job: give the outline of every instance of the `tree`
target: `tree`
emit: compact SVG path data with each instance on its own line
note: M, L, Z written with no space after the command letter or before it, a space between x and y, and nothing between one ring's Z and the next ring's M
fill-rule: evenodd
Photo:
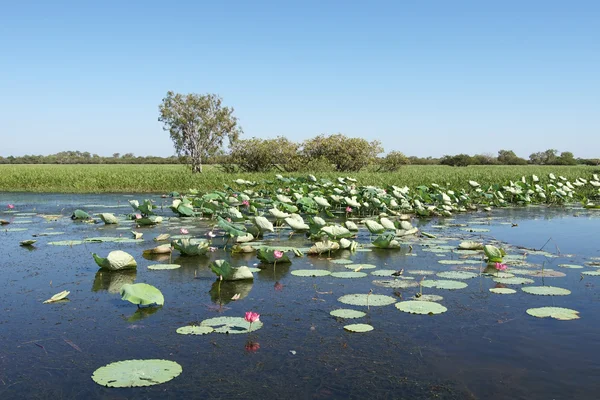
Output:
M213 155L222 147L224 140L228 139L230 145L234 143L242 132L241 126L239 127L237 118L233 116L234 109L222 106L222 100L218 95L212 94L201 95L192 93L185 95L169 91L159 106L160 115L158 120L164 124L163 129L170 132L170 136L173 141L177 155L186 158L194 173L202 171L202 164L203 160Z
M497 159L499 164L506 165L526 165L528 160L519 157L511 150L499 150Z
M298 144L290 141L284 137L278 137L275 139L265 139L255 138L244 140L237 140L231 147L231 161L236 164L245 172L263 172L268 171L277 165L282 169L286 170L286 164L297 156Z
M394 172L398 170L402 165L406 165L410 164L409 159L402 153L398 151L390 151L385 157L378 160L379 167L377 171L388 172Z
M571 152L561 152L560 156L556 159L556 164L561 165L577 165L577 161L574 157L574 154Z
M336 134L328 136L320 135L312 139L306 140L302 145L302 155L309 161L315 161L321 159L325 159L335 166L336 171L348 171L355 172L368 165L377 155L383 151L379 141L368 142L367 140L360 138L349 138L342 134Z

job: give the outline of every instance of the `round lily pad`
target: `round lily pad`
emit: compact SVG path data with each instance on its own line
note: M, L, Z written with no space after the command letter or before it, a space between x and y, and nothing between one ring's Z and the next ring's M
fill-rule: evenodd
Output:
M392 304L397 300L390 296L373 294L351 294L342 296L337 300L345 304L359 306L384 306Z
M532 271L529 275L528 273L529 276L538 277L543 277L547 278L554 277L562 277L566 276L566 274L562 272L558 271L555 271L551 269L543 269L545 270Z
M443 297L438 295L430 294L426 294L418 297L415 296L414 301L426 301L435 302L442 301L443 299Z
M440 314L446 312L447 308L440 304L435 302L427 301L404 301L395 304L395 307L401 311L414 314L423 314L427 315Z
M391 288L404 288L417 287L418 285L417 281L411 280L400 280L394 279L392 280L375 280L374 279L373 284L377 286Z
M393 273L398 272L395 270L391 270L386 269L382 270L378 270L371 272L371 275L376 276L392 276Z
M454 290L466 288L468 286L465 282L449 280L429 280L425 279L421 284L423 287L432 288L445 289L450 290Z
M146 360L130 360L115 362L99 368L93 373L92 378L95 382L103 386L112 387L138 387L155 385L167 382L181 374L183 368L177 363L172 361L156 359L148 359Z
M177 264L156 264L148 266L148 269L153 270L167 270L176 269L181 267L181 265Z
M330 315L341 318L346 318L351 319L364 317L367 314L361 311L349 309L337 309L330 312Z
M346 272L335 272L331 273L331 276L338 278L359 278L367 276L367 274L363 272L359 272L350 271Z
M528 278L516 277L512 277L510 278L493 278L493 281L499 283L503 284L514 285L529 284L534 283L534 280Z
M435 271L429 270L407 270L406 272L410 274L421 275L432 275L436 273Z
M346 259L334 259L329 261L335 264L352 264L353 262L352 260Z
M200 325L203 326L212 327L216 333L235 334L239 334L252 332L262 328L263 324L260 320L253 323L250 328L250 323L246 321L243 317L216 317L208 319L202 321Z
M568 295L572 292L567 289L549 286L528 286L521 289L527 293L536 295L557 296Z
M516 293L516 290L508 288L490 288L489 291L493 293L500 294L512 294Z
M572 264L558 264L559 267L573 269L580 269L584 268L584 266Z
M550 317L555 319L562 320L571 320L580 318L578 311L570 309L557 307L542 307L538 308L533 308L526 310L526 313L535 317L542 318Z
M365 324L350 324L352 325L348 325L344 326L344 329L351 332L360 333L371 331L374 329L371 325Z
M82 240L66 240L62 241L58 241L50 242L46 243L49 245L64 246L70 246L83 244L85 242Z
M470 279L474 278L478 276L478 274L470 272L462 271L445 271L437 274L437 276L444 278L453 279Z
M465 262L465 260L438 260L438 263L448 265L457 265L464 264Z
M331 272L326 270L321 270L317 269L311 270L306 269L303 269L299 270L295 270L290 273L295 276L306 277L313 277L326 276L331 274Z
M465 228L460 228L461 231L477 233L481 233L488 232L491 230L484 228L475 228L467 227Z
M346 267L344 268L353 269L353 270L356 269L360 268L363 269L374 269L378 267L376 265L368 264L349 264L344 266Z
M583 271L582 273L583 275L592 276L600 276L600 270L595 270L597 271Z
M176 331L178 334L191 335L202 335L206 334L211 333L215 330L212 327L208 326L189 325L191 326L186 326L178 328Z

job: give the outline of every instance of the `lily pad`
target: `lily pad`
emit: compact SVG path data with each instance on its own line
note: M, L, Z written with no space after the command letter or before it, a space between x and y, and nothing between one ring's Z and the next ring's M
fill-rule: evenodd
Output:
M489 291L493 293L500 294L512 294L516 293L516 290L508 288L490 288Z
M201 335L208 334L214 332L213 328L209 326L193 325L189 325L191 326L186 326L178 328L176 331L178 334L189 335Z
M555 296L559 296L568 295L572 292L566 289L550 286L529 286L521 288L523 291L530 294L536 295Z
M584 266L572 264L558 264L559 267L573 269L580 269L584 268Z
M436 272L432 270L407 270L406 272L410 274L421 275L434 275Z
M373 294L351 294L342 296L337 300L345 304L359 306L384 306L392 304L397 300L390 296Z
M415 296L414 301L422 301L435 302L442 301L443 299L443 297L438 295L430 294L426 294L418 297Z
M331 263L338 264L352 264L354 261L347 259L333 259L335 260L330 260Z
M350 269L355 270L359 268L362 270L363 269L374 269L378 267L376 265L368 264L349 264L344 266L344 267Z
M331 273L331 276L338 278L358 278L365 277L368 275L367 274L363 272L348 271L346 272L335 272Z
M30 246L36 243L38 241L36 240L24 240L19 242L20 246Z
M126 284L122 286L121 291L122 300L126 300L137 305L151 305L155 304L160 306L164 305L164 297L160 290L151 285L143 283L137 283L135 284Z
M464 264L465 262L465 260L438 260L438 263L448 265L457 265Z
M429 315L440 314L446 312L447 308L440 304L435 302L429 301L416 301L412 300L410 301L406 301L400 302L395 304L395 307L401 311L414 314L420 314Z
M367 324L352 324L344 326L344 329L351 332L360 333L371 331L374 329L371 325Z
M449 280L425 280L420 284L424 287L431 288L445 289L450 290L456 290L465 288L468 286L465 282Z
M96 253L92 253L93 258L99 267L115 271L124 269L133 268L137 268L137 263L133 257L126 252L119 250L111 251L106 258L99 257Z
M580 318L578 311L570 309L557 307L542 307L538 308L531 308L526 311L526 313L535 317L542 318L546 318L548 317L560 320L572 320Z
M582 273L583 275L592 276L600 276L600 270L595 270L597 271L583 271Z
M65 246L70 246L83 244L85 242L82 240L63 240L65 241L60 241L48 242L48 245Z
M404 288L417 287L418 285L417 281L411 280L400 280L394 279L392 280L374 280L372 283L377 286L391 288Z
M330 271L317 269L313 270L303 269L299 269L301 270L295 270L290 273L295 276L308 277L316 277L330 275L331 273Z
M148 269L153 270L168 270L177 269L181 267L181 265L177 264L153 264L155 265L150 265L149 264Z
M392 274L397 272L396 270L392 270L385 269L381 270L378 270L371 272L371 275L375 276L379 276L384 277L392 276Z
M70 291L66 291L66 290L52 296L51 298L43 302L45 304L56 302L65 299L70 293Z
M252 332L262 328L263 324L260 320L251 324L242 317L217 317L208 319L202 321L200 325L203 326L212 327L216 333L233 334L239 334Z
M344 318L351 319L364 317L367 314L361 311L349 309L337 309L330 312L330 315L341 318Z
M130 360L115 362L97 369L92 376L93 381L100 385L110 387L138 387L155 385L167 382L181 374L182 370L181 366L177 363L172 361L156 359L147 359L145 360Z
M528 278L516 277L512 277L510 278L493 278L493 281L498 283L512 285L516 285L529 284L534 283L534 280Z
M478 276L478 274L470 272L462 271L445 271L437 274L437 276L444 278L453 279L470 279L474 278Z

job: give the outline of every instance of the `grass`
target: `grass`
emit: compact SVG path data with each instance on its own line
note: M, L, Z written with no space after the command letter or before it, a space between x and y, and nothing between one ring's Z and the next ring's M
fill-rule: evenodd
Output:
M222 189L224 184L230 185L237 178L253 181L273 180L277 173L247 173L231 174L225 173L215 166L206 166L203 174L192 174L185 166L177 165L0 165L0 191L9 192L99 193L166 193L172 191L184 192L191 188L206 191L214 189ZM398 172L392 173L362 172L356 173L314 173L319 178L334 179L339 176L350 176L357 179L359 185L372 185L381 186L392 185L413 187L435 183L455 189L466 188L470 179L484 185L505 182L534 174L545 180L550 172L573 180L579 177L589 179L595 174L600 174L600 167L578 166L475 166L463 167L433 166L414 166L402 167ZM306 176L306 173L285 174L285 176Z

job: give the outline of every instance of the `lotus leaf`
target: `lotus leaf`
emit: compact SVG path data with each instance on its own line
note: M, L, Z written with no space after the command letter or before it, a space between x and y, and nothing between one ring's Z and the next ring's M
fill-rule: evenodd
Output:
M324 270L315 269L315 270L302 269L300 270L295 270L290 273L295 276L308 277L314 277L330 275L331 273L330 271Z
M420 314L429 315L440 314L446 312L447 308L440 304L435 302L429 301L406 301L400 302L395 304L395 307L401 311L413 314Z
M104 268L109 270L116 271L124 269L135 268L137 267L137 263L133 257L129 254L125 252L120 250L111 251L106 258L99 257L96 253L92 254L95 261L100 268Z
M366 277L367 275L366 273L353 271L346 271L342 272L335 272L331 273L331 276L338 278L357 278Z
M516 290L508 288L490 288L489 291L493 293L500 294L512 294L516 293Z
M454 290L466 288L468 286L465 282L449 280L425 280L420 284L424 287L431 288L445 289L450 290Z
M422 294L419 296L414 298L415 301L424 301L435 302L442 301L443 299L443 297L438 295L430 294Z
M351 332L360 333L371 331L374 329L371 325L367 324L352 324L344 326L344 329Z
M153 270L168 270L177 269L181 267L181 265L177 264L153 264L155 265L150 265L149 264L148 269Z
M213 328L209 326L193 325L189 325L191 326L186 326L178 328L175 333L186 335L203 335L208 334L214 332Z
M337 309L330 312L330 315L341 318L351 319L364 317L366 314L365 312L349 309Z
M76 220L87 220L91 218L91 216L83 210L77 209L72 213L71 219Z
M168 254L172 252L172 248L170 244L165 244L149 249L143 251L143 254Z
M182 238L184 239L179 239L173 240L171 244L173 248L181 252L182 255L188 256L205 255L209 250L209 243L205 240Z
M451 279L470 279L474 278L478 276L479 275L471 272L461 271L445 271L437 274L437 276L444 278Z
M418 283L413 280L402 280L394 279L392 280L374 280L372 283L377 286L389 288L406 288L415 287L419 285Z
M512 277L510 278L493 278L493 281L498 283L512 285L516 285L529 284L534 283L534 280L526 278L516 277Z
M597 271L583 271L582 273L583 275L592 276L600 276L600 270L595 270Z
M526 313L535 317L542 318L550 317L555 319L562 320L572 320L580 318L579 311L574 310L565 308L555 307L541 307L539 308L531 308L525 311Z
M100 385L110 387L135 387L150 386L164 383L169 381L181 374L182 370L181 366L177 363L172 361L155 359L148 359L144 360L130 360L115 362L97 369L92 376L93 381Z
M320 254L327 253L333 251L339 250L340 247L338 242L332 241L328 241L321 241L317 242L309 249L307 253L310 254Z
M385 249L399 249L401 246L399 242L393 238L396 236L393 234L389 234L385 235L381 235L376 238L372 243L374 247Z
M70 291L66 291L66 290L52 296L51 298L43 302L44 304L56 302L65 299L70 293Z
M522 287L522 290L527 293L536 295L557 296L569 295L572 291L562 288L555 287L549 286L528 286L526 287Z
M160 290L151 285L143 283L137 283L133 284L126 284L122 286L121 291L122 300L126 300L137 305L164 305L164 297Z
M386 306L395 303L396 301L393 297L384 295L370 294L350 294L342 296L337 300L345 304L357 306Z
M239 334L253 332L263 327L262 321L257 321L251 324L241 317L217 317L208 319L202 321L200 325L205 326L212 327L216 333L235 334Z

